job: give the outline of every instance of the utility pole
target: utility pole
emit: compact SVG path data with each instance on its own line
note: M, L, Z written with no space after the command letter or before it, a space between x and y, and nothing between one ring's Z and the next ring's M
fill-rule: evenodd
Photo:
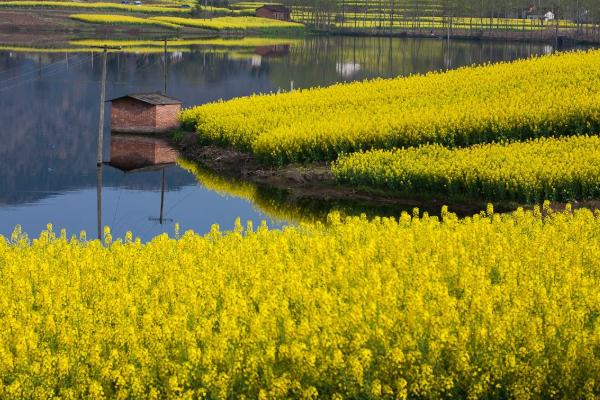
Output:
M97 235L99 240L102 240L102 197L103 175L103 140L104 122L105 100L107 69L107 58L108 46L103 46L102 66L101 87L100 96L99 119L98 135L96 169L97 175L97 224Z
M98 138L97 149L97 216L97 232L98 240L102 240L102 185L103 171L102 167L103 155L103 141L104 119L105 96L107 68L107 47L105 46L103 50L102 69L99 118Z
M166 95L167 93L167 40L165 37L164 42L164 87L163 94Z
M103 50L102 71L100 101L99 125L98 132L97 160L97 166L102 165L103 157L103 141L104 119L105 95L106 86L107 64L107 47L105 46Z
M97 187L96 185L97 193L97 236L99 240L102 240L102 189L103 181L102 183L103 177L103 168L102 164L98 164L96 172L97 172L96 179L97 177Z

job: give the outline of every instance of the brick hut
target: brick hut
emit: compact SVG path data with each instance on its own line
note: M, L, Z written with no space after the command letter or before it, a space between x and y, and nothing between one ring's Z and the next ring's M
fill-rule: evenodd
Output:
M256 16L259 17L279 20L286 21L290 21L290 9L282 5L264 5L256 9Z
M182 102L171 97L158 93L141 93L139 94L130 94L110 100L111 104L111 130L116 132L139 133L155 133L166 132L178 128L180 125L179 118Z

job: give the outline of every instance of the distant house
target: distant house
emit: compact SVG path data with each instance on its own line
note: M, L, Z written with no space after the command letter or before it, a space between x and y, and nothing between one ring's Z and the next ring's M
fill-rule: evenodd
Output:
M552 11L548 11L544 16L544 19L547 21L551 21L555 19L555 15Z
M524 18L532 20L534 20L551 21L555 19L555 14L551 11L547 11L547 12L543 14L538 12L536 7L533 5L531 5L528 10L524 13Z
M282 5L264 5L256 9L256 16L258 17L267 18L285 21L289 21L291 13L289 9Z
M139 94L130 94L110 100L112 105L111 110L111 130L117 132L140 133L157 133L170 131L179 127L179 114L182 102L171 97L158 93L141 93Z

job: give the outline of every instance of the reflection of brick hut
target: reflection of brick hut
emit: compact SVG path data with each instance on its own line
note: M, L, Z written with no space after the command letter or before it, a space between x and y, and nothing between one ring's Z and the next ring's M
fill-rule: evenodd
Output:
M111 135L110 148L110 159L108 164L123 171L129 172L153 169L174 163L177 158L177 151L170 146L165 140L150 137L126 135Z
M111 130L117 132L152 133L165 132L179 127L179 113L181 109L181 101L159 93L144 93L140 94L131 94L110 100L112 104L111 113Z
M286 21L290 21L290 10L286 7L282 5L264 5L256 9L256 16L258 17L267 18Z
M289 54L289 45L273 45L271 46L259 46L255 48L255 53L263 57L279 56L283 56Z

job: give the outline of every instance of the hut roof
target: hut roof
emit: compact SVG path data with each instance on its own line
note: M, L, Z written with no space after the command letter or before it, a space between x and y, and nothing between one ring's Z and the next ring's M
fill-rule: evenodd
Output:
M176 99L160 93L136 93L132 94L129 94L108 100L112 102L121 99L127 98L131 98L148 104L157 105L166 105L181 104L182 102Z
M269 5L264 5L258 8L259 9L263 8L273 12L282 12L286 13L290 11L288 8L282 5L276 4L267 4Z

